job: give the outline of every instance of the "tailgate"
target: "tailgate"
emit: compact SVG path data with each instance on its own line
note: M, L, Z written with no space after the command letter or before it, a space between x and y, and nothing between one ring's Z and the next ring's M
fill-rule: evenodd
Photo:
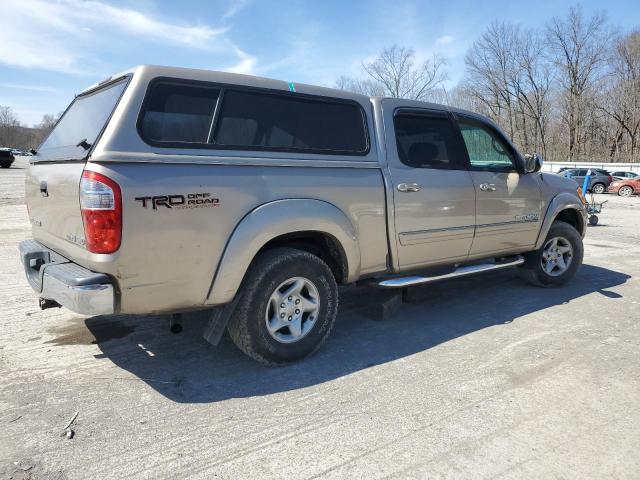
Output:
M26 199L34 238L46 244L49 235L84 246L84 231L79 202L79 185L85 163L84 161L76 162L67 161L58 163L35 163L30 167L26 177L25 190Z
M37 154L30 158L31 164L26 176L25 187L26 200L34 238L53 248L66 243L85 247L84 227L79 202L79 187L88 154L98 140L126 87L129 78L122 78L76 97L38 150Z

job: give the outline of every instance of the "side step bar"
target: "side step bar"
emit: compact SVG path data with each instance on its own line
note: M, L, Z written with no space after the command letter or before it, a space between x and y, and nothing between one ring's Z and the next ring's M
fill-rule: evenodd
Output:
M525 261L522 256L518 256L509 260L498 263L492 263L478 264L459 267L452 272L444 274L431 276L410 276L393 278L380 281L377 286L387 288L401 288L421 284L434 282L484 272L496 270L522 265Z

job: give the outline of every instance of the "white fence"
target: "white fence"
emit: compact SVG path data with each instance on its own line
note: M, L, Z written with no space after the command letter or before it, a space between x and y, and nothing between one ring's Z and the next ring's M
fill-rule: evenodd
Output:
M562 167L571 168L597 168L606 170L610 172L619 171L631 171L640 174L640 163L594 163L566 162L543 162L542 171L549 172L558 172Z

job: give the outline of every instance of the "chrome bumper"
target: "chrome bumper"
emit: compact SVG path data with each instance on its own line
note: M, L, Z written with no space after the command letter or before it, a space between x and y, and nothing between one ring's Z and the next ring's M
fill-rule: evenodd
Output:
M43 245L33 240L25 240L19 244L20 254L26 277L34 291L38 294L40 298L53 301L77 313L91 316L111 314L115 313L115 289L110 277L104 274L93 272L76 264L52 251Z

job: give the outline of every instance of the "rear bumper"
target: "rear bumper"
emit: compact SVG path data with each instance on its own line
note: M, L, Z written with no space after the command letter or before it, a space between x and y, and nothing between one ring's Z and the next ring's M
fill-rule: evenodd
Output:
M91 271L72 262L33 240L24 240L19 246L21 260L24 268L26 277L34 291L42 298L52 300L74 312L90 316L97 315L113 314L116 310L115 306L116 296L114 286L109 276Z

